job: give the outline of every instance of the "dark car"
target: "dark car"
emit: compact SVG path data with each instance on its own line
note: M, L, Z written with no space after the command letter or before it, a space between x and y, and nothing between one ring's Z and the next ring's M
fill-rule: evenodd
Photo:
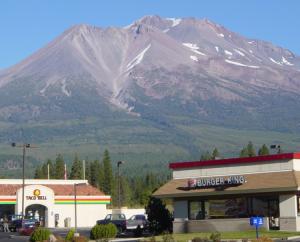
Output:
M118 231L119 234L125 232L126 230L126 218L124 214L108 214L103 220L99 220L98 219L97 224L107 224L111 223L113 224L117 227Z
M127 220L126 223L126 229L129 230L135 230L139 228L143 230L147 229L148 225L148 221L145 215L141 214L137 214L139 215L134 215Z
M39 221L33 218L24 218L22 222L22 216L20 215L10 215L9 214L8 219L9 230L13 232L16 231L17 231L21 228L34 228L38 226L39 226ZM0 224L0 231L2 231L4 230L3 221L1 221Z

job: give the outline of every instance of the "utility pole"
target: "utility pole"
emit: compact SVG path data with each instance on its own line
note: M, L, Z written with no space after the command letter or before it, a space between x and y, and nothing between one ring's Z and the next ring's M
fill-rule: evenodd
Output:
M118 184L118 207L120 210L121 206L121 191L120 176L120 165L124 163L124 161L118 161L117 164L117 168Z
M26 149L29 148L39 148L28 143L24 143L20 145L14 142L10 144L12 145L10 146L14 147L18 147L23 149L22 162L22 209L21 216L22 228L23 226L23 222L25 215L25 210L24 206L25 198L25 165Z

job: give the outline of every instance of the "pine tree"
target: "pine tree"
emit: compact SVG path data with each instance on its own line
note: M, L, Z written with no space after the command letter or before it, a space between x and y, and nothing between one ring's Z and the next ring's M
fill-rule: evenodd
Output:
M248 156L251 157L256 156L256 153L253 145L251 141L250 140L247 146Z
M100 188L99 187L99 173L100 165L98 160L94 160L90 165L90 183L92 186Z
M128 180L127 181L126 177L122 176L120 179L120 185L121 201L121 206L126 206L130 205L131 201L131 188L129 187Z
M103 192L106 194L112 194L114 189L112 189L113 187L113 176L111 162L108 150L106 150L104 151L103 166L104 175Z
M79 159L77 153L74 158L72 166L70 175L70 179L83 179L83 169L81 161Z
M64 179L64 173L65 171L64 166L64 162L63 158L61 154L58 154L56 159L55 162L55 179Z
M104 175L104 170L103 163L101 163L100 165L99 163L98 174L98 187L103 191L105 184L104 186L105 181L104 183L105 178Z
M269 155L270 153L268 148L264 143L260 149L259 148L258 155Z
M35 169L34 178L35 179L42 179L42 174L41 167L39 166Z
M90 163L87 158L85 161L85 179L88 180L88 181L90 184L91 176Z
M216 158L220 157L220 154L217 148L215 148L212 153L212 159L216 159Z
M212 159L212 157L209 151L206 151L205 153L201 155L200 159L201 161L210 160Z
M240 157L248 157L248 151L246 147L244 147L240 152Z

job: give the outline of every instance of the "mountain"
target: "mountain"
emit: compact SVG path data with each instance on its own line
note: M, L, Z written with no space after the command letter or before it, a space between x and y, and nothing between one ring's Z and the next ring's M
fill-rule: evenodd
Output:
M209 134L210 144L198 140L198 130L209 129L226 129L226 133L231 133L236 130L266 133L278 132L282 134L298 134L300 130L299 124L300 84L300 57L288 50L264 41L247 38L207 19L185 18L181 19L147 16L123 28L101 28L84 24L75 26L67 30L47 45L21 62L0 72L0 140L4 143L23 140L40 143L47 150L57 144L56 148L49 153L38 154L39 158L61 152L59 147L68 147L75 152L74 147L84 147L83 154L98 153L96 146L109 147L118 158L129 154L134 161L142 160L196 158L199 154L199 150L218 144L219 137ZM236 135L239 139L232 141L232 145L225 148L225 152L235 152L240 144L240 135ZM276 134L271 136L266 142L281 141ZM300 140L296 140L287 145L289 149L296 146Z

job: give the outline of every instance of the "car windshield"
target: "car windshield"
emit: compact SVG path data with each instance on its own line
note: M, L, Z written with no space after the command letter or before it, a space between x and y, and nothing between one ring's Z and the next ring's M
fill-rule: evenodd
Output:
M112 214L111 216L111 220L122 220L126 219L124 214Z
M128 220L146 220L145 216L143 215L134 215Z

